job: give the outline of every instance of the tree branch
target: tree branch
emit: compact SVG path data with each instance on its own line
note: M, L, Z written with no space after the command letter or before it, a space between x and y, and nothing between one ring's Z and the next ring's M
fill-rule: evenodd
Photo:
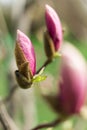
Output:
M44 64L43 64L39 70L37 70L36 74L37 74L42 70L40 69L44 68L52 62L52 59L47 59Z
M37 130L45 128L55 127L63 121L60 117L59 119L57 119L49 123L47 123L39 125L32 129L30 130Z
M18 130L18 128L15 124L14 122L9 115L5 107L5 106L1 100L0 101L0 120L2 125L4 129L5 130Z

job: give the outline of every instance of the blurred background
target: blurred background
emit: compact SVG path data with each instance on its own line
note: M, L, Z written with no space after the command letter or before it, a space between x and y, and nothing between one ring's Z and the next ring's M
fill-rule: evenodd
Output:
M64 29L64 40L63 42L67 41L76 46L81 52L84 56L87 61L87 0L42 0L44 1L38 0L19 0L21 1L15 0L0 0L0 98L4 98L9 95L10 92L12 88L16 83L14 72L17 69L15 61L14 51L16 39L16 30L19 29L22 31L31 38L31 40L35 48L37 61L37 69L43 64L46 59L45 53L43 47L43 33L46 28L45 23L44 15L45 9L45 4L48 4L54 8L58 14L61 20L63 29ZM57 83L58 78L58 74L56 73L58 70L58 61L59 60L55 61L46 68L45 72L49 77L46 81L45 83L37 84L32 88L27 90L23 90L19 87L17 90L13 95L11 99L5 104L9 114L15 122L18 127L24 130L27 130L37 125L38 124L45 122L49 122L55 119L58 115L55 114L55 113L50 107L43 99L40 93L39 87L42 85L46 86L47 85L54 85L54 87ZM75 117L54 129L52 130L86 130L87 128L86 121L79 118ZM0 130L3 130L1 123L0 125ZM71 127L74 125L74 128Z

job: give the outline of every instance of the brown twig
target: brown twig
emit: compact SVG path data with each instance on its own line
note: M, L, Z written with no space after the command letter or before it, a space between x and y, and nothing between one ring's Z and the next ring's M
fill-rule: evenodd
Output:
M47 123L39 125L32 129L30 130L37 130L45 128L55 127L63 121L60 117L59 119L57 119L49 123Z
M0 114L0 120L4 130L7 130L8 126L7 122L5 122L5 120L3 119L4 117L3 117L3 113L2 114ZM3 118L2 118L3 117Z
M47 59L44 64L43 64L39 70L37 70L36 74L38 74L40 72L42 68L44 68L48 65L54 60L51 59Z
M3 103L1 99L0 102L0 121L2 125L4 130L18 130L18 128L15 124L14 122L9 115L6 109L4 104Z

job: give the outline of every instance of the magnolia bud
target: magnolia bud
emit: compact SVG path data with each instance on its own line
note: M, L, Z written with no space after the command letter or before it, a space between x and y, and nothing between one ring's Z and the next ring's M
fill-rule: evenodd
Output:
M65 44L63 47L62 52L62 57L60 71L61 71L60 74L61 80L59 82L60 94L59 92L58 100L60 108L60 110L63 114L67 115L71 115L74 114L79 113L84 103L86 95L86 74L87 76L86 71L87 71L86 67L86 63L83 57L80 53L74 46L69 44Z
M48 44L48 53L46 49L47 56L49 52L52 51L51 54L52 53L53 53L52 57L54 54L53 50L55 50L56 53L59 49L62 43L62 28L60 20L57 14L53 8L52 8L48 5L46 5L45 18L46 19L47 31L49 34L50 38L49 39L48 38L49 42L47 42L45 40L45 44ZM51 42L49 41L53 41L49 44L54 44L51 46L51 48L50 48L48 43ZM52 48L52 50L50 49Z
M32 44L30 40L25 34L18 30L17 31L17 39L15 48L15 52L16 62L18 67L18 71L15 71L16 77L19 84L22 88L28 88L31 83L31 79L32 79L36 72L36 61L34 49Z

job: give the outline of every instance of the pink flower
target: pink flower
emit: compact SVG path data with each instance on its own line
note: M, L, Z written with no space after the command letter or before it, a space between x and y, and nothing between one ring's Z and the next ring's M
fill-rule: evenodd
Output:
M18 62L18 63L17 63L19 67L19 62L20 61L21 62L24 61L24 62L28 62L29 64L29 68L33 76L36 72L36 59L34 49L32 44L30 40L24 33L19 30L17 30L17 43L21 49L22 53L20 54L24 56L25 60L22 59L22 61L20 59L21 58L19 57L18 56L18 54L17 55L16 61ZM17 48L16 50L16 54L17 53L19 52L17 52ZM23 63L20 63L21 66ZM19 59L18 59L17 58L20 58Z
M49 34L52 39L54 43L55 51L56 51L60 48L62 41L62 28L60 20L57 14L53 8L52 8L48 5L46 5L45 18L46 16L45 20L46 18L47 31L48 29Z
M86 68L86 64L84 59L80 53L74 46L67 44L65 45L64 46L62 52L63 53L61 65L61 71L60 75L61 79L59 83L60 90L58 100L60 108L60 110L64 113L69 115L77 113L79 113L84 103L86 94L86 70L87 72Z

